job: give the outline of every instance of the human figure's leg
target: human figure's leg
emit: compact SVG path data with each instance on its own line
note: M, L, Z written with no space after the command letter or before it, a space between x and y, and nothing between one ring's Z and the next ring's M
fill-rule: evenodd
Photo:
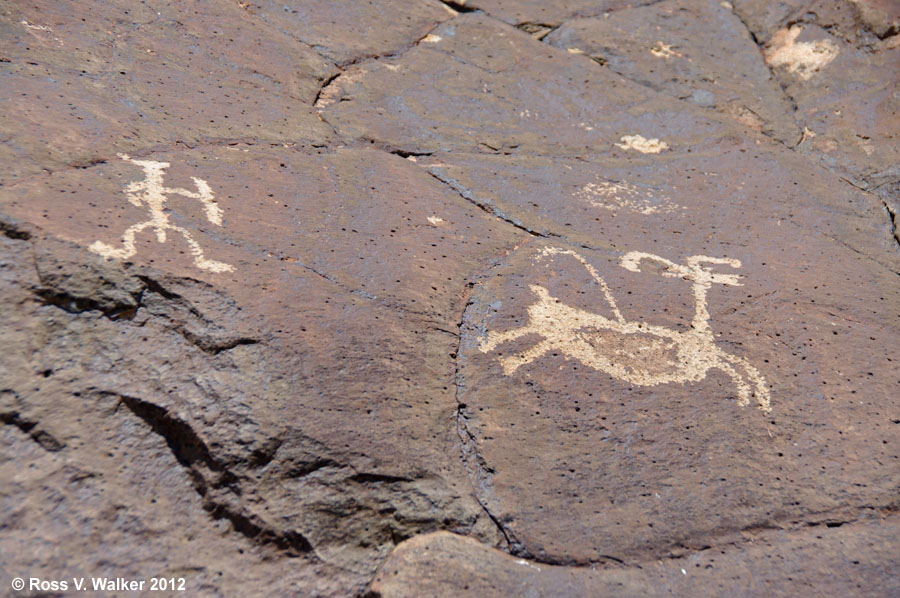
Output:
M170 226L171 229L180 232L191 249L191 252L194 257L194 264L199 268L215 272L228 272L234 270L233 266L222 262L206 259L203 251L199 244L195 241L189 231L181 227L174 226Z
M136 234L149 226L153 225L153 221L147 221L133 225L126 230L122 237L122 248L118 249L98 240L88 247L90 250L104 257L112 259L126 259L136 254L135 239Z

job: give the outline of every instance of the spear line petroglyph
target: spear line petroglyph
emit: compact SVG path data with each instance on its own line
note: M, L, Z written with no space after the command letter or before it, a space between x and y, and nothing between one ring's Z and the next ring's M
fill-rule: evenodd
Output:
M165 211L166 195L175 194L198 200L203 204L206 218L209 222L222 227L222 212L216 203L211 189L205 180L195 177L191 177L197 188L196 192L181 188L170 188L163 186L163 176L170 163L147 160L135 160L124 154L117 154L122 159L141 167L144 171L145 178L141 181L134 181L125 187L125 193L130 203L140 208L146 204L150 214L150 219L130 226L122 236L122 248L117 249L99 240L94 242L88 249L107 258L127 259L137 252L135 245L135 235L150 226L154 230L158 243L167 242L167 231L173 231L181 234L189 245L196 267L214 272L226 272L234 270L233 266L222 262L206 259L203 250L187 229L171 223Z
M677 264L654 254L632 251L621 257L620 265L629 271L640 272L640 263L645 259L665 265L662 276L684 278L692 283L695 308L690 330L683 332L644 322L629 322L622 315L605 281L582 256L571 250L547 248L543 255L569 255L579 261L599 286L613 314L613 319L561 303L542 285L529 285L538 300L527 309L529 320L525 326L500 333L489 333L479 344L480 351L488 352L505 343L534 333L544 339L522 353L498 358L506 376L550 352L557 352L616 378L640 386L655 386L659 384L703 381L710 369L719 369L731 377L737 389L738 405L747 406L753 396L766 414L771 410L769 389L759 371L743 358L729 354L717 346L709 322L707 294L713 283L741 286L739 275L712 273L705 264L716 264L739 268L742 264L736 259L693 256L687 258L687 265Z

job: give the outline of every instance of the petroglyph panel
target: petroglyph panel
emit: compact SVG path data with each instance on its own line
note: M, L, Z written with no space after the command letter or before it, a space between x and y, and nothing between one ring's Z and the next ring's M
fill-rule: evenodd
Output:
M809 430L805 419L829 409L861 410L862 406L823 399L820 391L837 383L837 376L822 368L828 382L818 390L808 380L822 366L805 364L813 354L800 346L806 337L824 345L853 332L830 315L819 321L798 314L788 268L769 254L761 257L753 248L704 243L698 235L676 247L653 241L613 249L580 247L557 241L535 240L516 249L479 278L464 316L457 381L461 436L472 456L469 466L480 499L516 541L536 555L564 554L587 561L608 553L624 560L646 553L663 554L698 530L742 529L791 509L798 499L825 511L842 499L815 483L798 498L797 487L774 479L820 468L822 453L801 442ZM635 215L652 229L656 219ZM781 456L790 454L803 464L798 466ZM622 536L625 525L639 532Z

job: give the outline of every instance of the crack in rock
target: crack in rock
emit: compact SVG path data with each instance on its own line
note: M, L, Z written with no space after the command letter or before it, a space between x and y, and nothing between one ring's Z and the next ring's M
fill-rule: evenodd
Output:
M204 508L216 519L227 519L237 532L256 543L273 545L290 557L312 552L312 544L298 531L276 529L255 515L248 513L239 504L240 489L238 477L223 463L214 457L206 443L200 438L189 424L173 415L168 411L150 402L120 394L118 398L133 414L143 421L157 434L162 437L179 463L188 470L197 492L204 500Z
M0 413L0 423L7 425L12 425L31 438L36 443L48 452L57 452L61 450L65 447L65 443L61 442L38 426L38 423L24 418L19 413L13 412L7 413Z
M890 224L890 233L897 244L899 250L900 248L900 230L898 230L898 226L900 226L900 220L898 220L898 215L897 211L893 210L887 201L883 201L883 206L887 213Z

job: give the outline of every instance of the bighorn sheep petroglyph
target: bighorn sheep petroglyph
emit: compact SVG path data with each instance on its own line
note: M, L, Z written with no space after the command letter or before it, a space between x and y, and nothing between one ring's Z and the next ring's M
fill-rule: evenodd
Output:
M718 369L729 375L736 386L738 405L746 406L754 396L760 409L767 413L771 410L769 389L759 371L744 358L729 354L717 346L709 322L710 316L707 305L707 294L713 283L740 287L739 275L712 272L708 265L726 265L736 269L742 266L738 260L697 255L689 257L685 266L653 254L633 251L621 257L620 265L629 271L640 272L640 263L646 259L664 265L663 276L682 278L692 283L695 311L689 330L680 331L644 322L627 321L622 315L605 281L582 256L571 250L547 248L543 255L570 255L581 263L600 287L613 315L613 319L559 302L545 287L534 284L529 287L539 299L527 309L529 320L525 326L503 332L490 332L479 344L480 351L489 352L503 344L528 335L544 337L524 352L498 358L507 376L548 353L557 353L621 380L640 386L655 386L661 384L703 381L710 369Z

